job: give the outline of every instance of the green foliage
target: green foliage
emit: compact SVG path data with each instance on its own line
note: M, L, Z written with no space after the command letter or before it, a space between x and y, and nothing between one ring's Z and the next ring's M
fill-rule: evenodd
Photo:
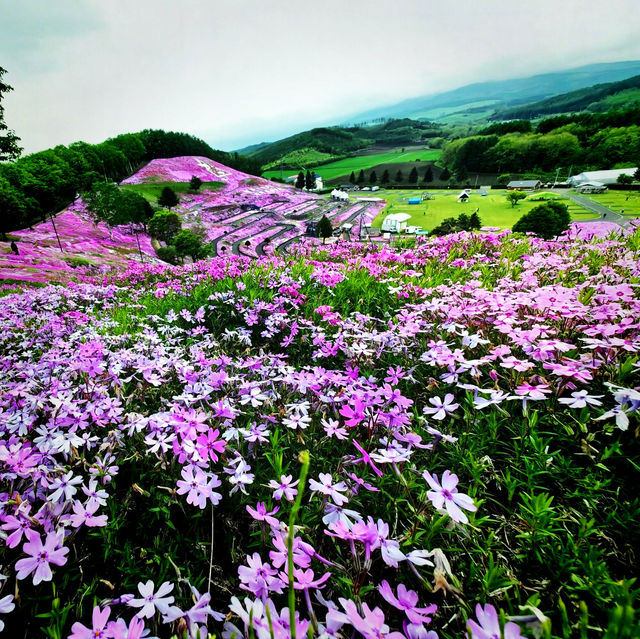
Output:
M616 182L619 184L628 185L633 183L634 179L635 178L631 175L625 174L620 174L617 178Z
M325 242L326 238L331 237L333 233L333 227L329 219L325 216L324 214L318 223L317 227L317 231L318 237L323 237L323 245Z
M159 206L164 207L171 209L179 203L179 199L174 190L171 187L167 186L162 189L161 195L158 198L157 202Z
M196 176L192 176L189 183L189 187L192 191L196 191L197 192L200 188L202 186L203 182L200 178Z
M477 211L475 211L470 215L462 213L456 217L458 218L450 217L446 218L437 226L431 231L430 235L442 236L461 231L469 231L481 229L482 223Z
M429 165L426 170L424 175L423 182L426 183L431 183L433 180L433 171L431 165Z
M508 200L512 207L515 207L519 202L527 197L527 193L523 191L517 190L510 190L505 195L506 199Z
M390 177L388 169L385 169L382 176L382 180L381 180L383 184L388 184L390 181Z
M530 232L544 239L548 240L558 236L569 228L570 218L567 205L561 202L555 201L549 201L535 207L519 219L513 227L513 231L523 233Z
M365 177L364 170L361 169L358 176L357 180L357 184L363 184L365 181Z
M18 145L19 139L13 131L9 130L4 121L2 102L2 95L14 89L2 81L2 77L7 71L0 66L0 162L17 158L20 154L22 150Z
M181 220L177 213L170 211L163 210L155 213L149 223L149 234L153 237L170 244L182 227Z
M150 205L144 197L132 191L121 191L115 184L98 182L94 184L89 191L83 194L83 198L87 206L87 209L96 221L103 221L110 226L128 223L139 224L146 228L147 223L153 215L153 211Z
M188 229L183 229L174 236L173 243L177 256L182 258L188 255L194 262L206 258L210 253L209 247L203 243L199 235Z
M374 170L370 172L369 177L369 183L371 184L375 184L377 181L377 174L375 170Z
M158 247L156 250L156 253L159 259L160 259L171 264L178 264L178 257L175 245L170 245Z
M395 182L400 183L404 182L404 178L402 170L399 169L396 173L395 176Z
M447 181L450 179L451 175L447 167L445 167L441 172L439 178L440 181Z
M354 171L352 171L349 178L349 182L352 184L354 184L356 183L356 179Z
M300 171L298 174L295 185L295 187L299 189L303 189L305 184L305 175L303 171Z
M410 172L408 179L408 182L412 184L416 184L418 180L418 172L416 167L413 167Z
M316 182L315 173L313 173L309 170L307 170L305 176L305 180L304 185L307 190L311 190L315 189L316 185Z

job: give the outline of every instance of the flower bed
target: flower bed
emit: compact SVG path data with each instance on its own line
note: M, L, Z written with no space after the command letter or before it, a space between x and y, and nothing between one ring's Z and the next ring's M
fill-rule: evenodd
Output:
M588 243L570 239L554 243L489 233L429 238L408 251L346 243L323 246L305 239L288 257L224 257L181 267L133 264L118 274L3 297L0 313L0 523L4 546L0 614L9 636L141 637L144 628L161 636L221 633L223 637L461 637L467 627L474 637L562 636L566 629L631 636L638 595L630 579L636 575L637 495L640 325L638 237Z

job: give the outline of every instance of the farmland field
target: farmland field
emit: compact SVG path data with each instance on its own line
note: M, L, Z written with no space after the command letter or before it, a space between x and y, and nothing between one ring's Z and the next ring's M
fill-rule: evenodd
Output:
M501 228L511 228L519 218L541 202L532 200L533 194L512 207L505 197L506 191L488 191L486 196L482 196L474 190L468 202L460 204L457 200L460 190L433 190L418 189L414 190L382 190L375 193L376 196L384 198L388 203L371 225L379 229L384 218L391 213L407 213L413 217L406 224L420 226L429 231L449 217L456 217L461 213L471 214L477 209L483 225ZM582 221L596 217L593 213L567 199L555 195L553 199L560 199L568 205L572 220ZM417 197L427 192L434 196L434 200L427 200L417 205L410 205L405 201L411 197Z
M436 162L442 152L438 149L425 149L423 150L413 150L405 152L397 151L357 156L318 166L312 169L326 181L342 176L348 177L352 171L357 174L361 170L366 170L380 164L393 163L416 162L416 167L421 167L419 162ZM263 177L269 178L274 177L280 177L280 170L272 170L263 172ZM296 174L291 170L284 170L284 176Z

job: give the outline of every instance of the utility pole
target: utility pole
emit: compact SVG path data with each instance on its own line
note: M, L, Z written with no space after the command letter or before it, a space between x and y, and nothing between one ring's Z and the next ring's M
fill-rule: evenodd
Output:
M57 230L54 219L53 213L50 212L50 216L55 235L56 235L57 241L61 252L64 252L61 243Z

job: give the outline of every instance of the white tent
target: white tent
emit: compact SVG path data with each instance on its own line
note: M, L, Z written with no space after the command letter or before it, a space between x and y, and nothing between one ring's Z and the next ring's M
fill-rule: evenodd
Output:
M344 191L339 190L337 189L333 189L330 195L332 199L337 200L346 201L349 199L349 195Z

